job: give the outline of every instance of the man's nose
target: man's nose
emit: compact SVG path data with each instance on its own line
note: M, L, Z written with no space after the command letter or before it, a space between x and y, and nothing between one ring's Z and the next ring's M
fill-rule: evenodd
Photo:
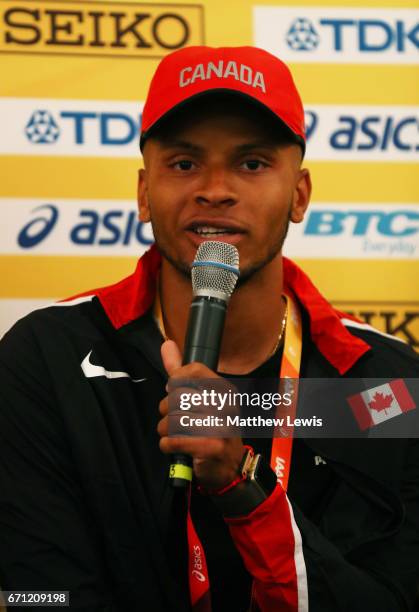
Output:
M203 174L201 183L195 194L195 201L201 205L205 205L218 206L225 205L229 206L233 205L237 202L238 197L233 185L233 178L229 172L224 169L218 168L209 169Z

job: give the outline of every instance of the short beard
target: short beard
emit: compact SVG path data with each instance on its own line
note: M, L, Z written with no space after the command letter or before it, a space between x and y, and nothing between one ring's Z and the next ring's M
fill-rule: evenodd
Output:
M157 225L154 221L152 211L152 207L150 204L150 220L152 227L155 243L162 257L168 261L179 273L191 281L191 269L190 265L179 260L175 260L167 251L164 245L162 240L160 240L159 232L157 229Z
M181 261L176 260L170 256L162 245L158 241L155 236L155 241L158 249L162 256L164 258L180 273L185 277L191 281L191 266Z
M287 235L291 217L292 201L288 208L288 213L282 228L281 234L276 242L264 258L257 261L247 268L240 270L240 275L236 287L237 289L247 283L256 273L267 265L281 252ZM167 251L162 243L159 239L159 232L157 231L151 214L151 222L156 245L163 258L164 258L181 274L191 281L191 269L190 265L179 260L175 260Z
M263 259L258 260L251 266L246 269L242 269L237 283L237 289L245 284L259 271L269 264L282 250L288 231L291 218L291 203L288 208L288 213L282 228L281 234L276 242Z

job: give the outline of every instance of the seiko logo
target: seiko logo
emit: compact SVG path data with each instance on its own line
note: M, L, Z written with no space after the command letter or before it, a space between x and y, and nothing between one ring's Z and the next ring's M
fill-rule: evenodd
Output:
M165 55L168 51L203 42L202 7L196 6L130 3L118 2L77 2L64 6L61 2L40 1L35 4L31 1L23 0L17 4L12 1L7 1L0 11L0 23L4 33L0 42L0 51L72 54L142 56L154 57Z
M184 87L192 84L198 80L208 80L214 77L221 79L226 79L231 77L240 82L254 88L259 88L266 94L266 87L263 73L259 71L254 71L248 66L232 61L225 62L221 60L217 63L210 62L207 64L199 64L194 67L186 67L181 70L179 76L179 86Z

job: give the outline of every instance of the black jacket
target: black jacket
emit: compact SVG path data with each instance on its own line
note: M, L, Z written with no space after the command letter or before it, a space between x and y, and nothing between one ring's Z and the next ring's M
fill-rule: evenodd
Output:
M71 608L83 610L177 612L185 609L168 563L167 540L173 493L168 484L168 460L158 449L158 403L165 394L166 375L158 352L162 339L150 311L160 259L153 248L140 262L135 274L117 285L35 312L16 324L0 344L0 585L6 590L70 590ZM390 612L412 610L418 593L419 565L419 442L415 439L309 439L306 443L332 467L340 482L316 526L294 505L293 514L302 542L310 611L317 612L352 610ZM284 272L289 288L294 291L303 309L305 328L301 376L317 378L347 376L363 378L405 377L418 378L419 370L416 354L402 343L358 324L348 329L302 273L288 261ZM263 611L308 609L301 598L298 608L280 601L276 585L265 584L251 553L242 546L243 534L251 533L261 521L259 510L244 524L230 525L232 537L262 594L259 603ZM262 520L276 532L282 530L273 506ZM291 471L291 479L305 477Z

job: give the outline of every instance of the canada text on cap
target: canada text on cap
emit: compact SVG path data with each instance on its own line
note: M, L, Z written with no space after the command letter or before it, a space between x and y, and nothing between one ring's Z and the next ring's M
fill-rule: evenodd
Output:
M216 48L204 46L184 47L168 55L160 63L152 79L143 111L140 144L142 150L145 141L159 125L162 119L167 117L190 101L209 92L228 92L243 96L265 110L275 119L288 129L291 138L305 150L305 133L303 105L289 69L280 59L261 49L249 46Z

